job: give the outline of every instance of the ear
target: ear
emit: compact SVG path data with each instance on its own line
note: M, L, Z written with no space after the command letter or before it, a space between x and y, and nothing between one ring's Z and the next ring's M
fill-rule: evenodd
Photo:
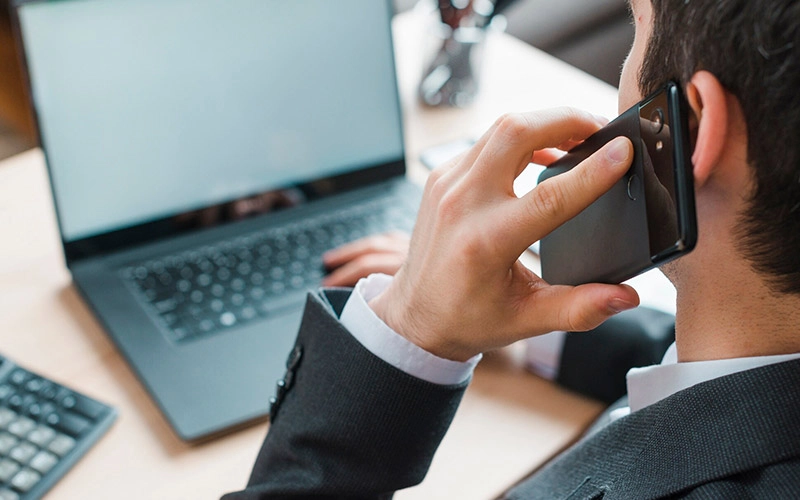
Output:
M708 180L723 154L728 130L728 111L727 92L716 77L708 71L699 71L693 75L686 87L686 97L693 114L690 124L690 132L695 139L695 145L692 157L695 185L700 187Z

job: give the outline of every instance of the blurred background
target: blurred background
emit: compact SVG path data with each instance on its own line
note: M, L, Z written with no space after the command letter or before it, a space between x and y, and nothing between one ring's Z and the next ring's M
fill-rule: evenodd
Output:
M620 69L632 41L633 29L629 17L626 0L505 0L502 12L508 20L508 33L569 63L613 85L618 86ZM0 0L0 159L6 158L36 145L33 121L29 111L17 52L11 27L8 0ZM393 0L398 13L412 8L417 0Z

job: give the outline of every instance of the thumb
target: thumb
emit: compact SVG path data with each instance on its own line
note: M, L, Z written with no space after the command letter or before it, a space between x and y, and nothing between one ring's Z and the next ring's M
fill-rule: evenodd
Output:
M585 331L595 328L607 319L623 311L637 307L639 303L638 293L628 285L609 285L593 283L575 287L563 285L547 286L541 289L531 297L536 305L529 308L531 315L530 324L539 324L545 329L542 333L559 330L568 331Z

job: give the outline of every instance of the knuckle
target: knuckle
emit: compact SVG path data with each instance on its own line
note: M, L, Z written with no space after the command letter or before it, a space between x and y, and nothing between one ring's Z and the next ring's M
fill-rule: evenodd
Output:
M500 117L497 122L497 130L499 134L511 141L516 141L522 138L528 130L530 125L528 120L524 115L517 113L507 113Z
M408 234L405 232L397 229L393 229L385 233L384 233L387 238L393 241L408 241Z
M489 245L490 239L482 237L480 233L469 228L459 232L458 237L459 244L454 253L454 258L459 262L461 266L468 266L471 270L474 266L486 263L486 256L489 251Z
M443 168L445 167L440 165L431 171L428 177L428 183L434 183L441 179L447 169Z
M461 214L461 201L456 192L450 191L440 198L438 210L439 216L442 221L449 224L458 219Z
M567 120L582 119L586 117L587 113L570 106L562 106L555 108L555 112L561 116L562 118Z
M360 271L376 269L380 266L382 260L381 255L377 254L370 254L362 257L358 262L358 268Z
M364 251L370 252L374 252L380 249L383 245L383 235L372 235L363 238L360 242L362 247Z
M548 180L536 186L534 195L530 199L530 209L533 216L540 218L549 219L558 216L565 211L566 205L566 198L562 188L556 183Z
M569 123L587 122L595 122L591 114L584 110L568 106L562 106L554 109L554 111L560 118L562 120Z
M589 314L584 308L574 307L567 310L564 320L564 323L568 329L568 331L579 332L585 331L591 329L591 326L586 326L592 323Z
M447 190L447 185L444 179L444 171L436 168L429 176L426 182L424 192L425 196L430 198L439 199L444 195Z
M438 181L441 175L434 169L429 175L425 183L424 188L424 195L428 196L433 192L433 187Z

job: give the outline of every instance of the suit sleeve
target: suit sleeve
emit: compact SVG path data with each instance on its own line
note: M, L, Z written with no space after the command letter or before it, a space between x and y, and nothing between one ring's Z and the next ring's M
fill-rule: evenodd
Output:
M469 381L453 386L438 385L418 379L399 370L371 354L339 323L337 316L347 296L335 291L320 295L309 295L295 346L287 362L288 371L279 386L271 414L271 425L245 490L225 495L224 500L239 500L325 497L388 498L396 491L421 482L429 468L433 455L451 422Z

